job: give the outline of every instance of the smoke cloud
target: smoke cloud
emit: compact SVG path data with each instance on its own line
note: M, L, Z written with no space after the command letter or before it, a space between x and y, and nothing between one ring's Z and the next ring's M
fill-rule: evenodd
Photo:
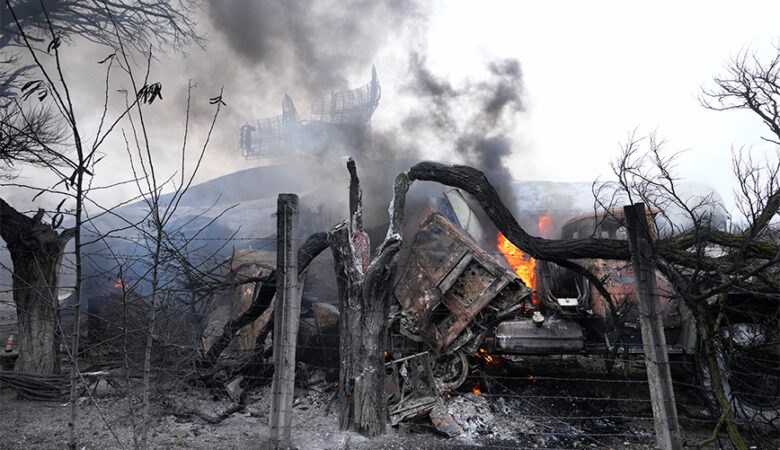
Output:
M421 17L421 7L414 2L406 0L383 1L347 0L312 2L300 0L276 1L210 0L207 9L208 17L216 32L223 35L237 55L257 67L272 71L285 70L288 83L316 93L345 88L350 75L367 73L379 49L406 23Z
M462 163L483 170L502 196L506 204L512 209L515 205L511 175L506 160L516 148L513 136L518 114L525 111L523 99L523 81L520 63L514 59L501 59L487 63L488 78L478 81L466 80L462 86L454 87L447 79L437 76L428 68L425 56L413 52L410 56L410 71L412 79L407 86L407 90L421 99L425 107L418 109L423 112L410 115L403 121L405 131L414 135L433 131L443 145L450 145Z

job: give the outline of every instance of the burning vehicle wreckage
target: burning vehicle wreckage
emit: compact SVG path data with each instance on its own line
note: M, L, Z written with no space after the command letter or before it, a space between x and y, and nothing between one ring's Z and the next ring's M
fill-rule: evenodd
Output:
M606 361L643 355L638 303L630 262L595 259L577 261L599 279L610 295L607 299L584 277L551 262L537 261L524 254L479 215L468 195L454 189L430 200L412 216L403 233L412 238L405 241L398 256L398 270L392 285L389 331L385 355L387 411L391 425L428 415L437 430L452 437L463 431L444 406L446 394L462 389L470 375L480 375L474 369L499 359L508 360L555 355L607 355ZM230 299L215 308L204 336L205 366L212 365L238 329L245 326L237 343L242 350L253 350L253 364L243 366L266 374L274 368L257 362L269 359L270 347L264 343L271 330L273 283L256 291L249 285L239 286ZM326 294L321 279L333 277L316 271L331 270L326 263L310 270L306 277L321 280L302 289L303 304L298 343L298 359L311 367L339 367L339 315L337 307L317 299L336 296L335 290ZM657 271L662 317L669 356L678 361L691 361L697 350L696 324L691 313L673 293L671 284ZM614 239L626 238L620 214L615 212L607 216L582 215L569 220L559 230L563 239L593 234ZM247 249L233 256L233 277L273 273L273 253ZM304 243L302 272L315 255L327 246L323 235ZM777 389L770 378L740 386L748 401L757 389ZM232 396L248 385L241 378L258 377L245 371L240 377L224 380ZM540 235L552 233L549 216L539 217ZM742 402L741 408L749 408L750 402Z
M445 194L438 209L429 206L423 213L417 231L401 260L401 268L393 292L397 303L391 313L391 335L389 340L386 387L392 424L428 413L439 431L449 435L458 434L458 427L441 407L442 395L457 390L467 381L474 359L491 364L499 358L510 360L531 355L593 354L638 355L642 353L641 333L638 326L638 308L630 265L624 262L599 260L583 261L585 267L602 279L613 301L605 300L587 280L553 263L537 261L520 251L499 232L495 238L488 237L466 198L459 190L452 190ZM695 326L689 311L666 294L661 301L670 354L693 354L695 348ZM592 232L597 220L590 215L569 220L562 229L563 237ZM598 229L614 238L621 225L614 219L600 221ZM549 234L549 215L540 217L540 232ZM660 290L669 294L671 286L658 274Z

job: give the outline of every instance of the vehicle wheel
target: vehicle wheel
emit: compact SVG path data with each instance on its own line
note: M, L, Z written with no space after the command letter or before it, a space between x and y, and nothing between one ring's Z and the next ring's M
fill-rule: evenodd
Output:
M435 381L440 392L447 391L453 391L460 387L466 381L469 371L469 366L468 359L463 351L459 350L449 354L440 355L433 360L432 368Z
M761 427L770 426L775 427L780 425L780 344L777 333L763 325L740 323L723 330L721 333L725 347L716 342L716 355L724 386L724 392L734 409L737 419L745 425ZM702 354L698 362L702 383L706 390L710 403L719 410L718 404L711 391L711 380L705 359Z

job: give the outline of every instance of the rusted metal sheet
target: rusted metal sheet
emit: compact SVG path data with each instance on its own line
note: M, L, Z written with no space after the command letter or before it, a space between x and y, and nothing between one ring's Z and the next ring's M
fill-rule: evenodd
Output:
M636 320L638 316L638 302L633 270L630 262L612 260L593 259L585 261L584 266L598 278L602 280L604 285L616 304L620 309L625 320ZM656 279L658 287L660 306L663 316L664 327L676 327L680 325L680 319L679 302L673 299L673 288L669 282L660 272L656 271ZM595 288L591 287L591 296L590 309L598 316L607 317L611 314L608 304Z
M430 413L431 420L436 430L449 437L454 437L463 433L461 426L457 423L451 414L446 411L442 403L443 402L438 402L433 408Z
M500 308L512 307L522 303L522 298L528 295L531 291L522 289L522 284L515 274L500 264L469 236L438 213L434 212L424 218L411 244L412 248L405 271L398 279L395 288L395 295L402 307L401 332L411 339L425 343L436 353L454 349L449 347L484 308L496 298Z

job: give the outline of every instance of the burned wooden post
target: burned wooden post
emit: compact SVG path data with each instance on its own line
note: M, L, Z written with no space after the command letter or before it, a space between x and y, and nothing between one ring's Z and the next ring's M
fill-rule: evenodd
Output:
M680 433L661 313L656 276L656 267L653 257L654 251L649 226L643 202L623 207L625 216L640 313L640 322L648 381L651 397L657 443L661 449L682 449Z
M294 238L298 212L298 197L294 194L279 194L277 216L277 298L274 310L273 355L275 369L272 384L272 397L270 423L270 448L275 449L292 448L291 429L295 371L295 359L298 324L300 313L300 302L298 294L298 267L297 254L294 249Z

